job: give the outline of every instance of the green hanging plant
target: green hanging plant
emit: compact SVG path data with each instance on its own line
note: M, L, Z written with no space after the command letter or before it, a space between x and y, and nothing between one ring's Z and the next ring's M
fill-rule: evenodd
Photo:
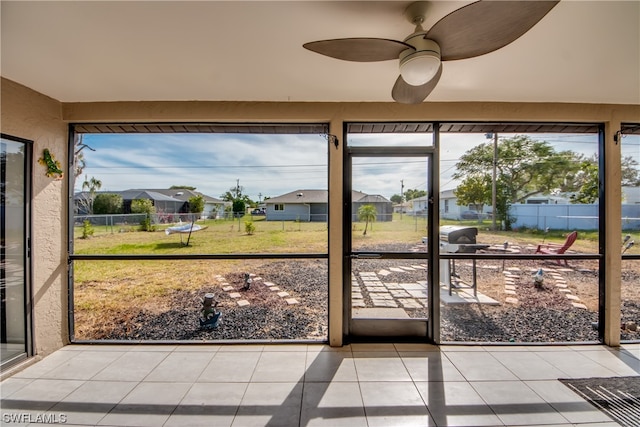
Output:
M61 168L61 165L59 161L55 159L48 149L45 148L43 151L43 156L37 161L41 164L45 166L47 170L45 174L49 177L53 177L57 179L62 179L64 176L64 172Z

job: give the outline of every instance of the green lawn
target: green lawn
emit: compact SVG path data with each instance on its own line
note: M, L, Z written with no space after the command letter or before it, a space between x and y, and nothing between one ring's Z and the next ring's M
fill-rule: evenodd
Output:
M108 328L110 323L129 322L140 309L160 313L169 308L172 294L176 291L197 291L208 284L217 283L216 276L251 271L268 260L132 260L74 261L74 304L77 337L91 336L92 331ZM93 236L87 239L75 238L74 245L76 254L185 254L328 253L328 231L326 223L266 221L262 218L254 218L255 231L251 236L245 232L244 217L240 222L227 220L209 220L198 223L207 228L192 234L189 246L182 245L179 234L166 235L164 229L169 225L159 226L155 232L136 231L137 227L96 227ZM426 233L427 222L422 218L397 214L392 222L376 222L369 225L367 234L363 235L365 223L354 223L352 231L353 248L357 249L396 243L420 244ZM491 221L480 222L474 221L449 221L442 224L475 226L479 228L478 243L501 244L505 241L523 246L531 247L543 241L561 243L569 231L552 231L546 234L538 230L490 231ZM579 232L579 237L572 249L585 253L597 253L597 232ZM631 237L640 243L640 233L633 233ZM75 227L76 236L82 236L82 227ZM640 253L639 244L627 253ZM187 235L181 235L185 242Z
M326 253L328 249L328 233L327 224L318 222L266 221L261 217L253 217L254 232L250 235L245 232L245 221L251 218L246 217L239 220L207 220L199 222L205 229L192 233L188 246L183 245L179 234L166 235L164 231L169 225L159 225L154 232L137 231L135 226L115 227L96 226L92 237L85 239L75 237L73 250L78 254L227 254L250 253ZM395 214L393 221L369 224L367 234L363 235L365 224L361 222L354 223L352 230L353 248L395 243L418 244L426 234L427 220L412 216ZM537 230L491 231L491 220L448 221L444 220L441 225L461 225L478 227L479 234L476 240L480 243L498 244L506 240L513 244L534 245L543 241L561 243L569 231L552 230L547 233ZM598 243L598 231L581 231L573 249L587 253L597 253ZM640 232L632 233L632 239L640 243ZM82 236L82 227L75 227L75 236ZM628 253L639 253L640 244L632 248ZM182 241L186 242L188 235L182 234Z

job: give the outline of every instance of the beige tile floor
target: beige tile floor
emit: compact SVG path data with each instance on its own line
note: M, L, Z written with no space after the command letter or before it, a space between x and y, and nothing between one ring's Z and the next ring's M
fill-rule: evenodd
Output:
M559 382L557 378L640 375L640 344L629 344L617 349L600 346L437 346L417 344L353 344L338 349L322 345L168 345L69 345L1 382L1 425L42 425L42 421L87 426L331 426L367 427L420 426L614 426L618 425Z

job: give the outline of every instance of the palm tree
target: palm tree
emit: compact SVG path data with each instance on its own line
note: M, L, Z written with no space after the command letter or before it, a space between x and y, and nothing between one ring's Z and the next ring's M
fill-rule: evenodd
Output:
M93 214L93 200L94 202L96 192L101 188L102 184L101 180L91 177L89 180L85 175L85 180L82 185L82 191L88 190L89 196L87 202L87 210L89 214Z
M358 210L358 219L361 221L365 221L365 227L363 235L366 235L369 222L375 222L377 215L377 211L374 205L362 205Z

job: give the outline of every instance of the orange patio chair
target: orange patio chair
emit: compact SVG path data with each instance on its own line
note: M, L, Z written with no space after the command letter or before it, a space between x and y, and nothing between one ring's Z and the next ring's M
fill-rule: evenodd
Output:
M573 231L573 232L569 234L563 244L547 243L543 243L538 245L535 253L546 254L564 254L573 244L577 238L577 231ZM561 264L561 260L559 258L556 263ZM568 266L566 258L563 263Z

